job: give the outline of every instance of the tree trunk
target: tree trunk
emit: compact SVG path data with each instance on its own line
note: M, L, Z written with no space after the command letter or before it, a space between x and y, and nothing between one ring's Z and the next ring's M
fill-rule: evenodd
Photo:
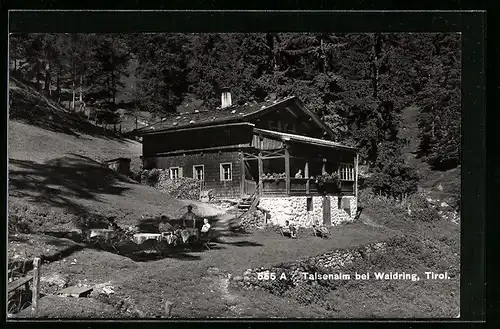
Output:
M382 38L379 33L375 33L372 38L373 42L372 43L372 65L373 75L372 79L373 91L373 96L376 97L378 96L379 78L381 62L382 50Z
M60 67L58 67L56 79L56 89L57 99L57 103L60 103L61 94L60 77Z
M79 97L79 102L82 103L83 101L83 72L81 72L80 75L80 80Z
M111 58L111 80L112 86L111 84L112 92L112 99L113 109L115 108L116 102L116 82L114 62L114 56L112 53Z
M321 42L320 47L321 60L322 62L323 73L327 72L327 68L326 57L324 49L324 42L322 38L320 41Z
M71 108L74 112L75 108L75 92L76 94L75 85L75 78L76 80L75 74L76 76L74 67L73 65L72 76L72 97Z
M379 65L378 60L379 62L380 48L379 40L380 36L377 34L373 34L372 51L372 66L373 74L372 78L373 96L375 99L378 95L378 90L379 70Z
M51 80L50 65L51 64L47 63L45 69L45 85L44 90L46 95L50 97L51 95Z
M37 91L40 91L40 65L38 62L36 65L36 73Z

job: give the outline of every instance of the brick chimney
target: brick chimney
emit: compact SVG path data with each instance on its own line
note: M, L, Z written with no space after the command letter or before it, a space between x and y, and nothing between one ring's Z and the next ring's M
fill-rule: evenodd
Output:
M221 89L221 108L225 108L231 106L232 104L230 89L227 87Z

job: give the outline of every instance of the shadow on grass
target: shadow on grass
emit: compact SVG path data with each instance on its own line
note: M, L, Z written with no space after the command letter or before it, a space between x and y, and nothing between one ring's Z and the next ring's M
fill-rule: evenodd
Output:
M74 253L78 251L83 250L86 246L83 244L74 244L72 245L68 245L68 247L61 250L56 253L49 255L43 255L39 256L42 262L51 262L66 258L70 256ZM24 275L33 269L33 259L28 259L30 260L14 261L9 262L9 267L23 269L22 272ZM48 244L56 245L56 243L54 242Z
M87 213L87 211L69 198L93 200L99 201L98 194L107 194L120 195L129 188L117 185L124 179L102 164L84 156L74 154L52 160L42 164L25 160L9 159L9 164L16 167L9 171L9 177L10 195L31 198L33 202L67 209L75 213Z
M229 242L217 240L217 243L225 244L240 247L253 247L264 246L263 244L251 241L246 241Z
M87 121L82 113L72 112L65 109L55 102L49 99L27 84L11 78L11 85L9 89L9 96L11 100L11 104L9 110L9 117L16 120L48 130L78 137L80 133L115 140L124 143L124 139L111 131L96 126Z

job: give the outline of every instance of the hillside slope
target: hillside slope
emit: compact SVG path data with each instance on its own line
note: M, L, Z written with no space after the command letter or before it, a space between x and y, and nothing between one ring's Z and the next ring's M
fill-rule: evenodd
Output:
M27 222L30 228L35 231L60 231L81 227L84 222L90 220L102 220L110 216L116 216L119 225L133 225L143 216L165 214L170 217L177 217L184 211L185 203L171 198L153 188L139 184L108 169L102 164L103 160L119 157L128 157L132 159L132 167L137 169L140 165L141 144L135 141L121 138L91 124L73 113L67 111L29 87L18 81L11 81L10 90L11 104L8 137L9 177L9 197L8 202L9 218Z
M418 107L406 107L402 113L402 128L400 134L400 138L406 138L409 143L403 150L405 162L417 170L420 178L419 183L419 189L433 199L438 203L445 202L455 208L459 208L461 193L461 166L445 171L434 170L422 159L417 157L417 153L419 145L419 131L417 117L419 111Z

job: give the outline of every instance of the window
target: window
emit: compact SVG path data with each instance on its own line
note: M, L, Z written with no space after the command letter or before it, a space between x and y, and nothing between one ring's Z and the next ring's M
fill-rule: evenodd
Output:
M169 171L170 171L170 179L174 179L181 178L182 176L182 168L178 167L171 167Z
M204 181L204 165L194 165L193 168L193 178L196 179L201 180L199 181Z
M307 197L306 206L306 208L308 212L313 210L313 202L312 197Z
M347 181L354 181L354 166L351 164L340 164L339 169L339 174L340 180Z
M232 164L230 163L224 163L220 164L220 180L223 181L231 181L232 179Z

